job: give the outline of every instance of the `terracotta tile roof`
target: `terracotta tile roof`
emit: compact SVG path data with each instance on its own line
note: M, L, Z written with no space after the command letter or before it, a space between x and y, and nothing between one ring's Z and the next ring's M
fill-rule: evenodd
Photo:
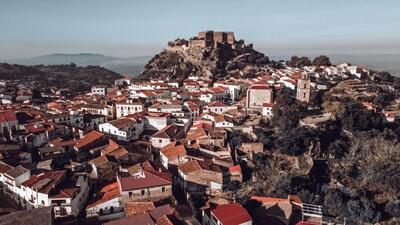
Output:
M136 121L132 119L128 118L120 118L122 119L118 119L107 122L112 125L118 129L122 129L126 127L131 126L136 123Z
M90 163L97 167L103 166L104 165L110 162L115 162L115 157L113 156L107 155L104 155L100 156L90 161Z
M124 99L117 102L116 105L142 105L144 104L143 99L139 98L135 99Z
M238 225L252 220L249 214L240 204L236 203L231 203L233 204L220 205L216 208L210 211L223 225Z
M145 214L140 214L130 217L128 217L104 223L103 225L155 225L155 224L151 218L147 213L143 213Z
M16 166L18 167L15 167L5 172L5 174L13 178L16 178L21 175L27 172L29 172L29 170L21 166Z
M295 225L321 225L318 223L313 223L302 221L299 222Z
M78 140L74 147L78 149L83 147L103 137L105 135L97 131L92 131L88 133L82 138L83 139Z
M102 194L100 199L98 199L90 203L86 208L90 208L108 201L118 197L120 196L120 192L118 183L116 182L114 182L103 187L100 191L101 195Z
M58 137L58 138L54 139L48 143L54 146L54 147L58 147L69 146L75 145L77 141L75 140L69 140L65 141L62 139Z
M66 175L66 171L56 171L54 172L46 172L42 174L38 175L34 175L20 185L22 185L34 189L41 193L49 194L55 187L57 185L64 179Z
M221 87L212 87L214 88L210 88L206 91L208 91L212 93L218 93L225 92L226 89Z
M171 221L171 220L165 215L161 217L156 220L156 225L174 225Z
M146 161L142 163L142 165L143 169L150 172L155 171L154 167L152 165L147 159Z
M37 134L38 133L42 133L47 131L45 127L41 124L28 124L23 126L31 133Z
M123 147L122 147L118 148L118 149L107 154L108 155L115 157L116 159L120 159L128 155L130 153Z
M160 206L153 209L148 212L150 215L154 220L158 220L161 217L166 215L170 215L174 214L174 210L170 204L166 204L161 206Z
M61 190L57 193L54 194L49 197L53 199L58 198L73 198L75 195L79 190L79 188L75 187L71 187L73 188L66 188Z
M124 205L124 210L125 212L127 217L133 216L138 214L142 214L149 210L151 210L155 208L154 203L152 202L125 202Z
M268 86L264 85L255 85L253 86L252 86L248 89L266 90L268 90L272 89Z
M0 122L6 122L15 121L17 120L15 116L13 111L2 111L4 112L0 112Z
M137 176L125 177L120 178L120 182L121 188L122 191L135 190L146 188L170 185L172 184L172 182L166 179L147 171L143 171L145 177L141 176Z
M4 173L8 171L13 168L13 167L5 163L0 161L0 173Z
M200 171L201 169L201 168L198 161L196 160L192 160L180 165L179 165L178 169L184 174L190 174L194 172Z
M263 103L263 107L266 107L271 108L275 105L272 103Z
M228 106L224 103L219 101L215 101L211 103L207 106L210 107L226 107Z
M183 128L183 127L172 124L173 125L169 125L152 135L152 137L159 138L166 138L173 139L177 133L179 133Z
M168 158L169 162L170 161L177 159L178 157L182 157L186 155L186 151L184 145L182 144L175 145L176 143L177 142L172 142L173 146L169 145L166 146L160 150L161 153Z
M229 172L232 172L230 173L234 172L241 171L241 169L240 165L237 165L229 167Z
M119 147L120 149L120 145L111 139L109 139L109 141L108 146L104 149L102 150L102 154L107 154L112 152L118 149Z

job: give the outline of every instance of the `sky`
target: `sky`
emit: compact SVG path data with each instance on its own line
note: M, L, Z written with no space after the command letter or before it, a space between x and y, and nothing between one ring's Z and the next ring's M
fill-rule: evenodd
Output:
M118 57L153 55L165 47L168 41L178 37L189 38L204 30L234 31L236 39L243 39L248 43L253 43L255 48L269 55L358 54L400 53L400 1L393 0L244 0L119 0L0 0L0 59L24 58L55 53L98 53Z

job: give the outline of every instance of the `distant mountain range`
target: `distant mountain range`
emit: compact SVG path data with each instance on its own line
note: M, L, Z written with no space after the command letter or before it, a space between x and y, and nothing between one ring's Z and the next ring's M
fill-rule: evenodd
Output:
M141 56L125 58L117 58L100 54L84 53L78 54L53 54L23 59L2 60L5 62L13 64L30 65L37 65L41 64L45 65L64 64L68 64L73 63L79 66L94 65L98 65L118 73L125 75L136 76L140 74L144 67L153 56ZM337 64L348 62L354 64L360 64L365 66L368 68L380 71L383 70L389 71L393 75L400 76L400 53L398 54L381 54L359 55L328 55L331 59L332 63ZM292 56L270 56L271 59L278 60L282 59L287 60ZM310 56L312 59L314 56Z
M53 54L34 57L22 59L16 59L4 60L4 62L12 64L27 65L27 66L44 64L42 65L50 65L69 64L73 63L79 66L95 65L100 66L121 74L135 76L139 74L145 65L151 57L149 56L144 56L124 58L118 58L104 55L100 54L84 53L78 54Z

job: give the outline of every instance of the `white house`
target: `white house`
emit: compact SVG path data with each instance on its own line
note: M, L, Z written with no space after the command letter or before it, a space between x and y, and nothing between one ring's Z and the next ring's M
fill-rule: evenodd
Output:
M101 96L107 95L107 87L102 85L98 85L96 86L92 86L91 89L91 93L94 94L99 95L103 95Z
M272 114L272 109L274 104L272 103L264 103L263 106L262 115L266 117L272 117L273 113Z
M122 202L122 198L120 192L119 185L116 181L103 187L100 191L100 195L91 202L86 208L86 217L98 217L100 221L115 219L124 217L125 215Z
M116 103L116 116L117 118L143 111L144 107L144 101L138 98L139 99L127 99L120 101Z
M6 193L18 202L23 208L36 208L48 206L53 206L56 217L68 216L71 215L75 217L79 215L85 204L89 193L88 178L81 175L72 177L68 177L66 171L48 172L31 176L30 171L20 166L19 166L5 172L2 180L5 194Z
M99 130L103 133L109 134L114 136L119 140L126 141L139 139L139 135L143 132L144 128L144 124L143 121L129 118L118 118L120 119L113 120L99 125Z
M108 116L112 116L113 110L112 106L110 106L103 104L88 104L81 107L81 110L88 113L101 115Z
M179 126L174 124L172 124L160 130L151 136L151 140L150 141L153 147L158 148L162 148L169 144L173 141L180 138L183 138L185 134L185 130L183 126Z
M203 225L234 225L232 224L239 225L252 225L252 219L246 209L243 208L240 204L236 203L232 203L223 205L218 205L213 209L207 208L207 210L202 210L203 221Z

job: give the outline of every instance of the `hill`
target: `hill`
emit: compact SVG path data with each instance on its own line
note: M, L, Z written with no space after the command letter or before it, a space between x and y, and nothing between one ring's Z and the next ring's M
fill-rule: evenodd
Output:
M86 66L90 65L103 67L118 73L127 75L136 76L142 71L144 67L151 57L146 56L142 56L125 58L120 58L102 55L102 54L83 53L75 54L58 54L53 54L34 57L22 59L14 59L4 60L4 62L11 64L15 64L28 66L39 65L58 65L69 64L73 63L79 66Z
M42 65L30 66L12 64L0 63L0 79L9 80L35 81L38 82L45 87L68 88L73 93L77 93L89 90L92 85L112 85L115 79L123 78L123 76L107 69L97 66L76 66L75 64L61 65L52 65L46 66Z
M101 54L83 53L77 54L53 54L34 57L23 59L16 59L6 60L7 63L25 65L53 65L68 64L73 63L79 66L94 65L101 65L107 62L118 59L113 57L107 56Z
M142 78L148 78L169 77L182 82L187 76L201 76L207 79L212 80L220 79L229 76L242 76L247 77L251 76L264 65L270 63L269 58L263 54L253 49L252 44L244 44L243 40L235 41L233 33L217 32L210 31L208 32L200 32L199 35L188 40L180 39L168 43L168 47L160 53L154 56L144 68ZM218 38L227 36L231 34L231 38L226 38L226 40L219 40Z

